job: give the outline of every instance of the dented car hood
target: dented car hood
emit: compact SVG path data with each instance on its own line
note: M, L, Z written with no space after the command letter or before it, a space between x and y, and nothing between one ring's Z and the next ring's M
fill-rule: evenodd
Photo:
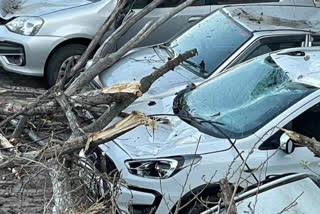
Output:
M227 139L219 138L214 137L201 132L196 128L188 124L173 113L173 101L176 96L174 92L182 90L186 85L182 85L173 89L168 89L162 93L156 94L152 96L143 96L127 108L125 112L140 111L157 118L161 118L157 123L156 129L152 131L151 127L140 126L115 139L115 143L125 151L133 158L140 158L172 156L186 154L193 154L195 153L202 154L210 152L217 152L231 148ZM284 50L270 54L272 58L286 73L293 82L298 82L320 88L320 47L312 48L296 48ZM254 142L259 139L254 135L240 140L250 141ZM212 148L212 151L208 151L208 148Z
M133 50L112 66L101 74L100 73L99 79L103 87L108 87L118 83L123 82L139 81L144 77L153 73L155 68L159 68L165 64L170 56L165 48L161 48L157 45L153 46L141 48L137 48ZM186 69L182 66L177 66L174 70L167 73L154 82L152 86L149 90L143 97L152 96L157 96L160 94L164 94L168 95L180 91L174 88L180 88L191 82L198 82L204 80Z
M20 6L16 7L8 7L8 3L6 3L10 1L1 0L0 3L0 18L7 20L8 20L15 17L22 16L39 16L70 8L76 7L96 2L101 0L66 0L68 1L62 0L21 0Z
M217 152L230 148L229 142L225 139L221 139L210 136L199 131L199 130L185 122L175 115L172 110L173 102L175 96L154 96L153 98L143 99L141 98L126 109L127 114L133 111L141 111L148 115L159 114L164 114L168 116L158 116L155 118L160 119L156 124L156 129L152 131L151 127L141 126L138 127L117 138L114 142L130 155L133 158L139 158L173 156L184 154L194 154L196 153L201 154L209 152L208 149L212 145L212 149Z

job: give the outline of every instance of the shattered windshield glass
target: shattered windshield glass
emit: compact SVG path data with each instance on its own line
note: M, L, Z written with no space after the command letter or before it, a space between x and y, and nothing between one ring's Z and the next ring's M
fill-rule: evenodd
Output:
M191 116L196 117L224 124L219 126L228 137L233 138L242 138L252 134L286 109L312 92L316 90L316 88L298 83L292 82L283 70L269 57L262 56L251 61L233 68L233 70L219 76L201 85L197 88L184 94L183 99L184 107ZM220 132L211 127L207 123L206 127L210 129L210 133L217 137L223 137Z
M204 77L208 76L235 51L239 48L251 37L251 33L245 29L221 12L217 11L197 24L170 43L170 48L175 52L182 53L191 49L196 48L198 52L198 55L193 57L185 62L184 64L198 75Z

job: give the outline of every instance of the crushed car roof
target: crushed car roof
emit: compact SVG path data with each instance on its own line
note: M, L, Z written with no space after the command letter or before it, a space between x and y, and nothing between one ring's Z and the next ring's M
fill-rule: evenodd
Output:
M292 6L266 5L261 6L253 5L243 5L241 6L229 6L222 8L224 12L233 18L239 23L251 31L262 31L285 30L301 30L306 31L319 32L320 26L320 9L315 7Z
M288 49L275 53L271 54L272 59L283 69L293 82L297 82L308 85L320 88L320 47L313 47L309 48L298 48Z

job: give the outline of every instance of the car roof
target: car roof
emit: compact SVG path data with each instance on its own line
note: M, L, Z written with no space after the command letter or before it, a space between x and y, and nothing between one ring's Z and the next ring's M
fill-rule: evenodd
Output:
M272 58L286 73L292 81L320 88L320 47L309 47L307 48L296 48L286 49L270 54Z
M246 28L250 31L264 31L287 30L310 31L315 32L319 32L320 26L320 8L312 7L298 6L276 5L242 5L240 6L227 6L221 9L222 10L236 21Z

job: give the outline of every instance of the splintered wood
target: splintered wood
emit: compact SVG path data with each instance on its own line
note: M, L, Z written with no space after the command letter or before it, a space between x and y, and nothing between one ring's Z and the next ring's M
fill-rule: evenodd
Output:
M87 142L86 145L85 150L88 150L91 142L95 142L97 141L106 139L111 138L118 135L126 132L138 126L143 125L147 125L154 129L156 128L156 121L150 118L143 113L139 112L132 112L129 116L121 120L110 127L104 130L94 133L89 137Z

